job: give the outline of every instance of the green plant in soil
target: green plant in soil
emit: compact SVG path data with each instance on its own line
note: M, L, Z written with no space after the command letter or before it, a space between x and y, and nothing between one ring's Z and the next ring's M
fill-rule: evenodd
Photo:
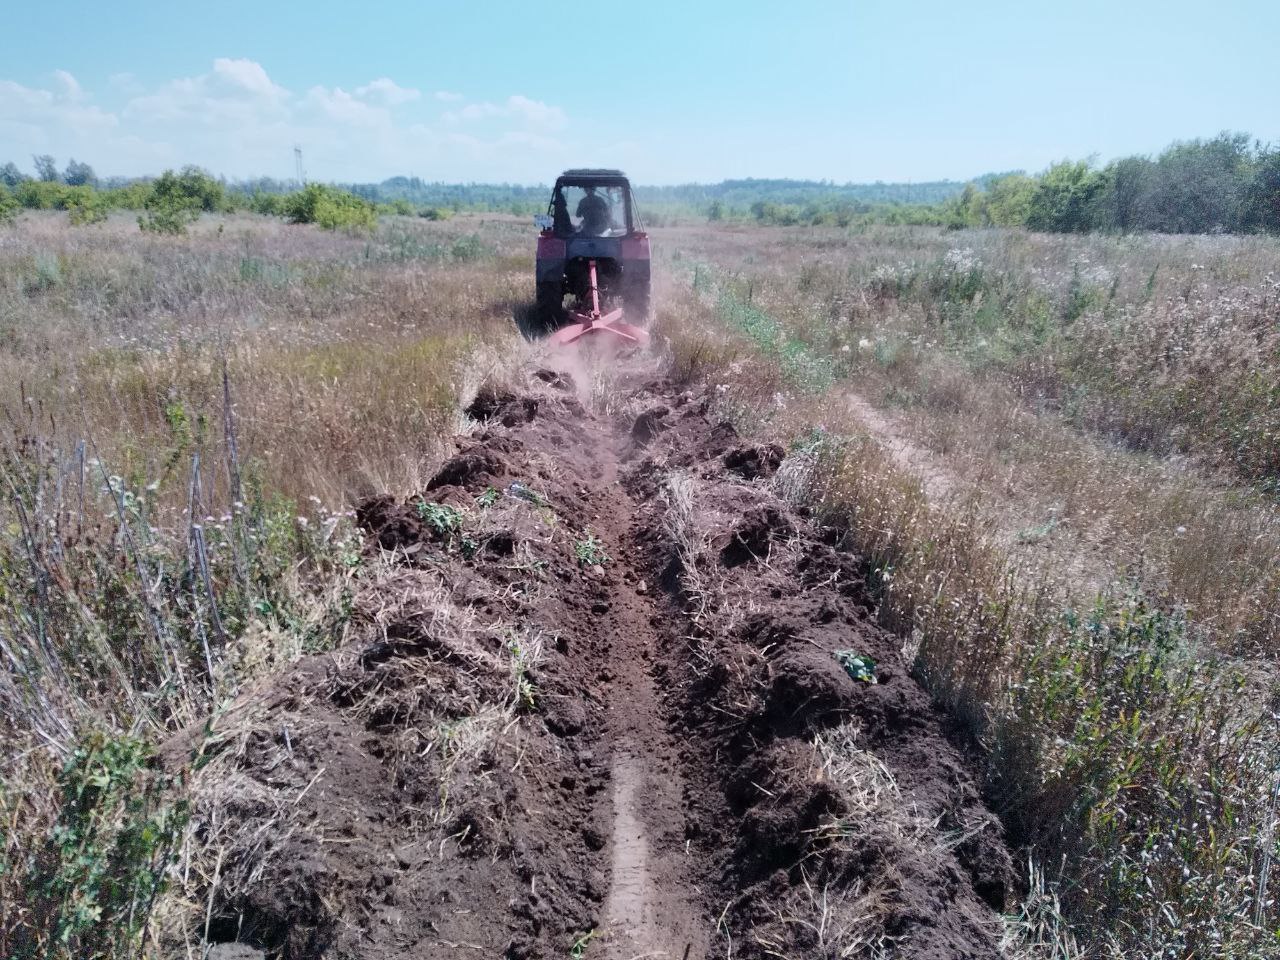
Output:
M133 955L141 949L145 925L155 898L163 890L165 873L175 836L186 821L185 803L166 801L168 778L150 773L151 748L143 741L132 737L94 733L74 750L58 778L62 802L59 816L49 832L34 879L35 899L43 905L47 937L71 955L89 958Z
M570 960L581 960L585 956L586 950L590 942L600 934L598 930L593 929L575 937L569 952Z
M540 642L536 640L523 642L517 637L513 637L508 640L507 647L512 659L511 669L514 687L514 710L532 711L536 709L536 697L533 683L528 674L530 666L539 658L541 651Z
M432 503L427 501L417 501L416 510L419 516L437 536L447 540L460 532L463 526L464 514L458 509L448 505Z
M575 542L574 549L575 555L580 565L585 566L603 566L611 560L600 540L592 534L588 533L586 537Z

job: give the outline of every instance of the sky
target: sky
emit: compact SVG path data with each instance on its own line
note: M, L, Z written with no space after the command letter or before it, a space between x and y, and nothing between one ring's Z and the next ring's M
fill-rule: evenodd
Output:
M431 181L547 183L565 166L617 166L647 185L746 177L791 177L841 182L961 180L997 170L1039 170L1056 160L1157 152L1172 141L1236 130L1280 143L1280 0L945 0L772 0L642 0L598 5L474 0L470 3L231 0L197 5L147 0L26 4L0 52L0 157L30 172L33 153L89 162L100 175L142 175L193 163L230 178L294 176L294 145L299 145L308 179L367 182L403 173Z

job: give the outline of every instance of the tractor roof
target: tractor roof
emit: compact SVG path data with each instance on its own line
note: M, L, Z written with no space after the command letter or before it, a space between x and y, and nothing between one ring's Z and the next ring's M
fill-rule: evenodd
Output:
M614 185L629 185L626 175L622 171L614 169L581 168L565 170L558 179L556 183L594 183Z

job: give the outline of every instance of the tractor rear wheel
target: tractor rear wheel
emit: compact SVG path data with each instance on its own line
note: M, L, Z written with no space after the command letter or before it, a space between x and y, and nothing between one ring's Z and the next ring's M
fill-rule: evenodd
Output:
M555 281L537 283L536 302L536 312L538 320L546 330L552 331L558 328L562 323L564 314L563 307L563 286L561 282Z
M649 319L650 299L650 291L648 286L637 285L627 288L623 295L624 320L629 323L640 325L646 325Z

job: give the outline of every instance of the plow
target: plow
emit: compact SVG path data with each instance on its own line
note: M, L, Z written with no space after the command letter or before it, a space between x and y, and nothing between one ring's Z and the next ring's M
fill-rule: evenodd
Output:
M648 332L642 328L623 321L623 307L617 307L607 313L601 313L596 261L592 260L588 262L589 274L589 305L580 301L568 312L568 324L555 331L550 337L551 342L559 346L568 345L590 334L606 334L618 338L627 343L642 344L648 341Z
M556 181L547 212L534 220L540 228L537 245L536 272L537 315L552 344L560 347L591 340L608 340L616 344L638 346L648 342L649 336L643 325L647 320L650 300L650 244L639 218L628 178L619 170L579 169L566 171Z

